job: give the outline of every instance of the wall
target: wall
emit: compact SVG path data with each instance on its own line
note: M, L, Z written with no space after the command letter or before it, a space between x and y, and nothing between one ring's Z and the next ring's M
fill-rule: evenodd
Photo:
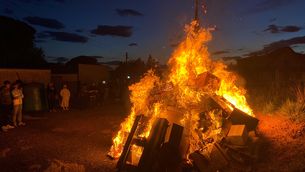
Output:
M35 82L42 83L46 86L50 81L51 77L51 71L47 69L0 69L0 81L2 86L3 81L8 80L12 82L13 82L19 79L23 81L25 83Z

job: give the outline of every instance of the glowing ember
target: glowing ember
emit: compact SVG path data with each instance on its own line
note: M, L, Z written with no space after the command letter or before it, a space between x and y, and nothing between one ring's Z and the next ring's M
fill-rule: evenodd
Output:
M166 78L162 80L151 70L147 72L140 82L130 86L132 107L129 115L121 125L121 129L114 138L112 146L109 153L112 157L117 158L121 155L123 147L136 115L143 114L149 119L146 128L137 136L148 137L152 124L157 117L167 118L172 123L176 123L185 127L185 141L189 146L186 151L186 155L203 147L203 139L210 138L217 140L218 135L221 131L222 124L219 111L210 111L207 115L212 122L211 126L206 129L201 128L199 121L202 110L202 102L207 95L217 95L224 98L237 108L245 112L249 115L253 116L252 110L247 104L245 96L245 90L235 85L236 77L233 73L226 71L226 65L220 62L211 61L208 50L205 44L212 39L212 37L209 29L199 28L197 22L195 21L185 27L186 37L179 45L170 58L168 64L170 71ZM220 79L220 82L211 80L210 86L203 89L199 83L205 83L201 81L204 73L213 75ZM137 147L133 147L134 152L140 152Z

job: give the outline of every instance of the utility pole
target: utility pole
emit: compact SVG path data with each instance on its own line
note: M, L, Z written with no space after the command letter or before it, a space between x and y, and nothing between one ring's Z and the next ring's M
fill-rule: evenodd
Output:
M128 60L128 52L126 52L125 55L125 61L127 64Z
M198 22L199 21L198 14L198 6L199 2L198 1L200 0L195 0L194 11L194 20Z
M199 0L195 0L194 7L194 21L196 21L197 25L196 23L195 30L196 32L200 29L199 24L200 24L199 21Z

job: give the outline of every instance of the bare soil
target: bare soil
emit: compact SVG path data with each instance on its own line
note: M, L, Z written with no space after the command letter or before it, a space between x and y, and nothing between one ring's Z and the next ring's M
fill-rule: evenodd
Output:
M10 172L45 171L43 172L60 171L82 172L85 171L99 171L110 172L115 171L115 166L116 162L107 158L106 155L111 145L112 138L118 129L120 124L124 118L125 113L121 105L109 105L89 110L72 110L68 112L45 113L31 114L25 118L27 125L23 127L12 129L7 132L0 132L0 172ZM297 172L305 171L305 122L301 123L295 123L286 118L279 115L259 115L260 123L258 129L258 133L262 141L259 160L253 166L252 171L272 171L276 172L281 171L288 171Z
M255 165L254 171L270 171L279 172L283 171L296 172L305 172L305 122L294 122L290 120L286 117L284 117L279 114L275 114L273 115L258 115L260 122L258 129L259 136L260 136L262 141L262 145L260 151L260 159Z
M59 169L64 169L64 171L115 171L115 162L107 158L106 155L111 145L112 137L118 129L120 123L123 119L125 114L120 106L116 105L106 105L108 106L89 110L72 110L68 112L62 112L34 114L36 117L26 117L25 121L27 125L23 127L12 129L7 132L0 132L0 172L52 171Z

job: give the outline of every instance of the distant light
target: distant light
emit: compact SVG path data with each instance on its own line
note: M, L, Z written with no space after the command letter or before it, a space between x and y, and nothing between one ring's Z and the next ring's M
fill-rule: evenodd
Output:
M103 79L102 84L106 84L106 81L104 80Z
M127 79L130 79L131 78L130 75L127 75Z

